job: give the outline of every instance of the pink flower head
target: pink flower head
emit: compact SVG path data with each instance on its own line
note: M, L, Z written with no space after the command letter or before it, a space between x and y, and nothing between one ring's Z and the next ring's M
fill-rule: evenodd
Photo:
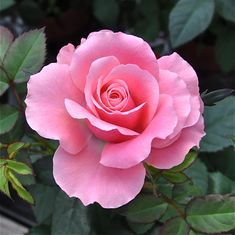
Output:
M160 169L168 169L181 163L191 148L199 145L200 140L204 134L204 127L202 115L203 107L199 92L197 75L191 66L176 53L168 56L164 56L157 60L149 45L140 38L122 33L105 30L92 33L75 49L73 45L69 44L61 49L57 57L57 62L45 66L39 73L32 75L28 83L28 94L26 100L26 117L29 125L43 137L59 140L60 145L55 153L53 163L53 172L56 182L69 196L77 197L86 205L97 202L104 208L114 208L124 205L134 198L140 191L144 183L145 174L144 161Z

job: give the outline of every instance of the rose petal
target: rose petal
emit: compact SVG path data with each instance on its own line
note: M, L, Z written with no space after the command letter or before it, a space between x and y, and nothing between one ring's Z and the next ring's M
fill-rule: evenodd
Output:
M128 168L133 166L139 163L148 157L151 150L151 143L153 139L157 137L163 139L172 134L177 123L177 116L173 105L173 101L171 97L167 95L161 95L160 97L158 109L156 115L146 129L138 136L130 140L121 143L113 144L110 143L106 144L102 153L101 159L100 163L106 166L112 167L123 168Z
M74 54L75 48L72 44L69 43L69 44L61 48L57 56L57 63L62 64L68 64L68 66L71 62L73 54Z
M194 126L183 129L181 134L179 138L172 144L167 147L159 149L153 147L149 156L145 161L159 169L169 169L177 165L178 165L184 161L186 155L192 147L197 146L199 147L199 143L201 139L205 134L204 131L204 127L203 118L204 117L200 116L199 120Z
M164 56L159 59L158 58L159 68L161 69L168 70L175 73L183 80L184 80L191 95L191 111L189 116L185 125L185 127L194 125L198 120L201 112L200 111L200 98L199 93L198 80L197 75L193 68L181 57L176 53L174 53L168 56Z
M102 149L102 142L94 138L92 138L85 149L76 155L72 155L64 151L62 148L58 148L53 159L53 171L54 177L58 185L71 197L77 197L86 205L97 202L104 208L117 208L129 202L139 193L144 183L145 174L145 170L142 164L136 166L128 169L117 169L103 166L99 162Z
M158 73L158 68L157 61L155 55L148 44L140 38L130 35L125 34L120 32L114 33L108 30L104 30L106 31L101 31L92 33L83 44L82 44L75 50L75 54L71 63L71 67L70 67L73 79L78 88L83 92L85 85L86 81L86 77L93 61L101 57L114 56L118 59L121 64L135 64L139 66L139 67L148 71L157 77Z
M98 129L99 129L104 136L99 136L99 137L108 141L110 137L112 137L108 131L117 130L120 134L120 136L135 136L140 134L132 130L122 127L106 122L98 118L92 114L87 110L83 107L74 101L69 99L66 99L65 101L65 105L68 112L71 116L72 117L76 119L85 119L89 120L92 129L96 133L94 134L98 134L95 130ZM93 126L94 128L94 129L92 128ZM106 138L103 137L107 136L106 137Z
M59 140L61 144L68 152L75 153L81 150L85 145L87 141L91 136L90 131L77 120L72 118L67 112L64 103L64 98L70 98L76 100L77 102L81 102L85 99L80 92L74 85L69 74L68 66L63 64L51 64L44 67L39 73L32 75L28 83L28 94L25 103L27 104L26 113L26 119L31 128L38 132L42 137Z

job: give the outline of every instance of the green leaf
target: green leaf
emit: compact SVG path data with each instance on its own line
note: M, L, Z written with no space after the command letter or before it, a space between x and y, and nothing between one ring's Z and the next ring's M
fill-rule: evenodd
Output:
M198 196L202 196L203 194L200 189L199 189L197 185L196 185L191 182L188 181L182 184L178 184L174 185L173 192L173 199L179 203L182 204L187 204L193 197Z
M204 105L209 106L214 106L215 104L216 103L222 100L231 95L234 91L235 90L229 89L220 89L218 90L217 90L201 95L201 97L203 101Z
M126 211L123 213L129 221L137 223L150 223L159 219L167 209L167 203L166 203L160 199L152 195L141 195L138 197L134 199L127 207Z
M58 189L54 187L47 186L42 184L37 184L30 187L30 192L33 196L35 200L35 205L33 208L34 212L36 216L37 222L40 224L48 218L53 213L56 196L58 192Z
M9 158L11 159L15 157L15 156L18 152L20 149L24 148L28 148L29 146L29 144L28 143L20 142L16 142L11 144L10 144L7 149L8 155L9 153Z
M33 174L32 169L28 166L25 164L24 163L12 160L7 160L7 167L17 173L20 174L24 175Z
M7 170L6 174L8 179L11 183L12 186L16 191L19 196L20 197L31 204L35 203L34 202L34 201L32 197L28 191L26 190L15 176L10 170Z
M8 8L14 5L15 3L15 1L13 0L3 0L2 2L1 0L0 8L0 12L7 9Z
M186 217L187 221L192 227L198 231L208 233L215 233L226 232L234 228L235 228L235 197L231 197L216 195L210 195L212 196L207 196L203 198L197 198L192 200L188 205L186 209Z
M9 49L4 61L4 66L10 77L10 78L15 80L15 82L22 82L28 80L30 74L33 74L39 71L43 64L45 59L46 50L45 49L45 35L42 28L39 30L33 30L23 34L14 41Z
M181 164L174 167L169 170L173 172L178 172L182 171L191 166L196 159L197 157L197 153L195 152L189 152L186 156L184 161Z
M190 230L188 225L187 224L183 219L179 217L175 217L175 218L169 220L165 223L160 232L160 235L188 235L189 231Z
M188 177L182 172L165 171L164 171L162 172L162 176L170 182L174 184L182 183L188 180Z
M5 92L9 87L9 86L6 79L2 78L1 75L1 68L0 70L0 96L4 94Z
M151 229L154 225L154 223L140 224L142 223L135 223L128 221L127 223L131 230L135 232L135 234L144 234Z
M204 163L202 163L198 158L191 167L185 170L185 173L197 187L200 191L201 194L206 194L208 189L208 174L207 169Z
M10 197L9 187L8 182L6 175L6 167L4 166L0 166L0 191L4 193L9 197Z
M4 134L10 131L15 125L19 116L19 113L17 109L11 106L7 105L0 105L0 111L1 109L0 116L0 135Z
M215 1L216 3L216 9L217 11L220 15L221 16L225 19L231 21L235 23L235 1L233 0L217 0Z
M218 36L216 42L215 48L216 56L216 60L223 72L229 72L235 69L235 54L233 53L235 50L235 33L233 28L225 28Z
M12 42L14 38L12 33L6 28L2 26L0 26L0 36L1 34L0 41L0 63L1 65L3 61L6 53Z
M52 219L52 222L51 235L55 235L76 234L89 235L90 233L90 229L91 229L88 223L88 221L87 208L83 206L81 202L78 199L74 198L69 198L66 194L61 191L58 194L55 201L55 207Z
M219 172L214 172L216 173L210 173L209 178L209 193L226 194L235 194L235 182L231 180L227 177Z
M205 107L204 115L206 136L202 140L200 144L200 151L211 152L215 152L220 150L233 144L231 137L234 135L235 129L235 105L233 105L235 101L235 97L231 96L219 102L218 102L216 106L209 107Z
M173 47L176 47L185 43L191 40L207 29L213 17L214 9L214 0L179 0L175 6L172 10L169 17L169 25L170 37Z
M119 5L117 0L108 0L110 1L102 0L94 0L93 3L93 8L95 17L102 23L105 25L110 26L114 26L116 23L118 19L119 13Z

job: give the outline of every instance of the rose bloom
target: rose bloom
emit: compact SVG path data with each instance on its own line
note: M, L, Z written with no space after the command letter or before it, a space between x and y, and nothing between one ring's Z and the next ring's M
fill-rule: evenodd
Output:
M160 169L168 169L181 163L191 148L198 145L204 134L204 127L202 114L203 106L199 93L197 74L190 65L176 53L156 59L155 55L148 44L140 38L119 32L115 33L108 30L90 33L87 39L82 39L81 44L75 48L71 43L63 47L59 52L56 63L52 63L44 67L39 73L32 75L28 83L28 94L26 100L26 116L29 126L45 138L59 140L60 144L53 158L53 172L56 183L71 197L77 197L86 205L97 202L104 208L114 208L124 205L134 198L140 191L144 183L145 175L144 161Z

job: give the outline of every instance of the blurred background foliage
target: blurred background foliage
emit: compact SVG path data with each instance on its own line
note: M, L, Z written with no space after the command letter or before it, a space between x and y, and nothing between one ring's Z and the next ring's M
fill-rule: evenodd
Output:
M74 234L75 230L82 234L97 235L158 234L161 224L167 222L160 234L169 234L167 227L173 228L170 234L199 234L191 230L179 219L167 220L177 215L172 206L150 197L138 199L120 210L104 210L97 205L91 206L86 209L76 199L70 199L56 187L52 174L52 156L57 146L57 142L45 140L30 130L25 121L23 100L26 94L26 84L30 74L37 72L43 64L54 62L59 49L67 43L72 43L76 46L80 44L81 38L87 37L90 32L105 29L124 32L140 36L150 44L157 57L176 51L193 66L199 76L201 92L227 88L221 92L213 93L205 96L204 101L209 106L232 93L230 89L235 89L235 0L76 0L0 0L0 25L8 28L16 39L4 59L0 56L0 61L11 77L9 83L0 67L0 156L0 164L5 166L6 172L0 171L0 179L4 179L5 174L11 181L8 189L8 181L1 181L0 190L4 189L7 195L12 197L12 201L0 194L0 212L5 214L28 226L39 225L30 231L29 235L66 234ZM228 97L215 105L206 107L205 118L207 136L202 141L199 157L194 164L183 172L170 171L161 173L157 181L160 192L175 200L182 208L186 207L189 211L193 209L187 205L194 196L204 196L210 193L227 194L235 194L235 155L234 151L235 135L235 104L234 97ZM16 61L24 60L23 70L18 71L13 62L14 54L21 55ZM0 33L0 43L5 44L3 34L12 42L14 38L1 28ZM143 193L148 192L152 190L147 181ZM20 198L34 204L33 208L34 216L28 204ZM178 224L188 231L180 233L177 229ZM45 29L31 31L19 37L24 32L37 28ZM31 53L25 61L24 56L29 49ZM227 202L227 209L231 208L231 202ZM139 221L140 216L145 220ZM153 216L149 222L149 215ZM206 202L212 199L206 198ZM7 160L2 159L7 156Z

